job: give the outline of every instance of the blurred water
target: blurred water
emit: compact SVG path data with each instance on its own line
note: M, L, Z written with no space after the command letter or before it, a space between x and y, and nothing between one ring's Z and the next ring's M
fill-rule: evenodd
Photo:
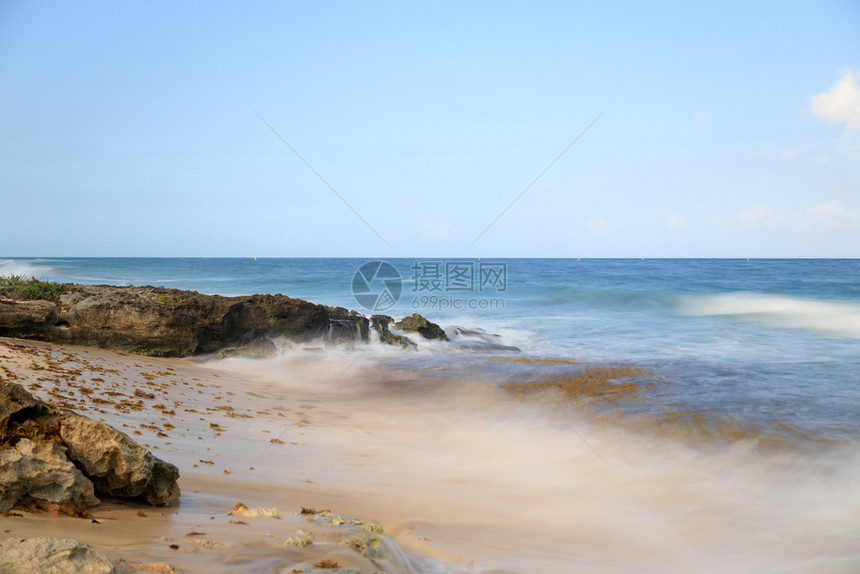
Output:
M656 413L668 406L733 416L747 422L792 424L815 434L842 439L860 437L860 280L860 260L577 260L573 259L453 260L391 260L403 279L399 303L383 312L398 317L417 311L448 328L482 329L500 345L515 346L533 356L573 358L598 363L631 363L651 369L654 375L656 403L637 408ZM324 304L348 307L370 314L352 297L353 277L365 259L80 258L0 259L0 274L17 273L44 279L91 284L149 284L226 295L280 293ZM421 288L429 264L439 264L444 276L445 263L477 271L480 264L504 264L505 285L483 285L464 290ZM461 347L427 346L433 355L412 361L447 361L441 357L464 352ZM494 308L454 308L456 303L493 301Z

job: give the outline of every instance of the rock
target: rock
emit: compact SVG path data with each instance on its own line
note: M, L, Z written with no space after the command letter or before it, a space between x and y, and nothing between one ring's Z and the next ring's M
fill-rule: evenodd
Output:
M100 503L99 499L95 497L93 483L85 477L66 456L66 449L46 440L37 443L24 437L14 447L0 451L0 511L5 511L15 508L37 507L45 510L55 511L74 516L84 516L89 508Z
M31 419L51 414L55 408L34 397L19 384L9 383L0 379L0 431L3 431L4 421L11 422L18 420L22 422L27 419Z
M154 287L119 287L102 285L98 286L79 286L62 294L58 302L0 299L0 336L34 339L59 343L95 346L154 356L184 356L211 352L230 347L240 347L265 337L282 337L299 342L315 339L335 341L367 341L369 320L361 314L342 308L319 305L281 295L261 295L229 297Z
M353 343L362 341L367 342L369 330L367 318L357 312L338 307L329 308L333 315L329 325L328 331L325 336L326 341L330 343Z
M384 531L379 525L363 520L349 520L332 513L328 509L318 512L306 513L304 508L301 512L306 518L327 529L325 538L357 554L363 559L369 561L375 571L390 572L415 572L409 560L399 545L386 535ZM311 573L318 570L303 570ZM358 572L369 571L363 568ZM322 538L323 534L319 533L318 537Z
M395 321L392 317L384 315L373 315L370 319L372 329L378 333L381 342L385 344L390 344L399 345L404 348L414 348L418 346L407 337L391 333L388 326Z
M41 333L55 328L62 329L62 323L58 327L59 319L59 310L54 302L43 300L17 300L5 298L0 298L0 332L14 332L18 338L37 338Z
M149 504L159 506L172 504L179 498L180 492L177 482L179 475L177 467L156 457L125 434L104 423L68 411L60 425L60 437L68 449L68 455L93 482L97 490L118 498L145 498Z
M244 517L268 517L279 518L288 512L275 507L267 508L262 507L250 508L245 504L240 502L234 506L232 510L228 512L228 515Z
M72 411L55 407L35 398L19 385L0 380L0 491L3 495L0 508L5 509L31 503L79 515L98 502L91 489L121 498L143 498L152 505L169 505L180 497L178 468L159 459L123 433L104 423L87 418ZM80 478L91 482L89 491ZM74 474L72 469L82 473L81 478Z
M80 541L44 537L26 538L28 539L11 538L0 541L0 574L114 574L117 568L104 553Z
M419 314L415 313L410 317L404 317L400 322L395 323L395 327L400 330L410 332L417 332L422 335L425 339L437 339L445 341L449 340L444 330L437 324L431 322Z
M454 340L458 347L465 349L471 349L481 351L485 351L489 350L494 351L518 352L522 351L518 347L502 344L500 335L488 333L483 329L478 328L474 329L468 329L457 326L453 328Z
M221 354L221 358L239 358L260 359L272 357L277 354L277 347L268 337L261 337L241 346L224 350Z

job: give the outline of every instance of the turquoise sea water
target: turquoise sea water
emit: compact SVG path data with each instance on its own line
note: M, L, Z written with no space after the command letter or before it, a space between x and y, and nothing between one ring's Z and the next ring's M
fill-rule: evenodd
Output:
M452 346L429 345L431 352L411 354L408 359L415 368L442 363L456 366L464 356L517 354L512 347L531 357L574 359L596 364L628 364L650 371L649 401L624 408L646 415L682 409L766 428L788 425L818 438L854 441L860 438L860 260L614 260L538 259L486 260L390 259L401 279L398 303L381 311L396 318L416 311L443 325L455 340ZM355 273L369 260L355 259L33 258L0 260L0 274L19 273L61 282L154 285L228 295L277 292L323 304L352 308L370 315L353 296ZM514 369L500 372L488 366L481 377L507 380L525 375ZM369 281L370 290L383 290L385 282ZM497 275L481 276L481 270Z

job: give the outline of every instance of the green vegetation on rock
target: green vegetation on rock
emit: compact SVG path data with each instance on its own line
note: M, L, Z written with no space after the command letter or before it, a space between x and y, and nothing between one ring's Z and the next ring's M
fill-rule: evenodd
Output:
M174 305L182 303L183 299L180 297L169 295L153 295L153 300L157 302L170 305Z
M33 277L28 279L21 275L9 274L11 275L0 276L0 292L5 292L18 298L32 300L43 300L58 301L60 296L68 290L67 286L59 283L46 281L41 281Z

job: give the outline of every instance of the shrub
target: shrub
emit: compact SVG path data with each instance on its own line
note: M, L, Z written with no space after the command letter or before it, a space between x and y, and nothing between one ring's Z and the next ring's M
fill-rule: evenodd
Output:
M5 292L22 299L31 299L29 300L41 299L57 301L62 294L68 290L67 286L59 283L47 281L41 281L33 277L27 279L22 275L13 275L0 276L0 291Z

